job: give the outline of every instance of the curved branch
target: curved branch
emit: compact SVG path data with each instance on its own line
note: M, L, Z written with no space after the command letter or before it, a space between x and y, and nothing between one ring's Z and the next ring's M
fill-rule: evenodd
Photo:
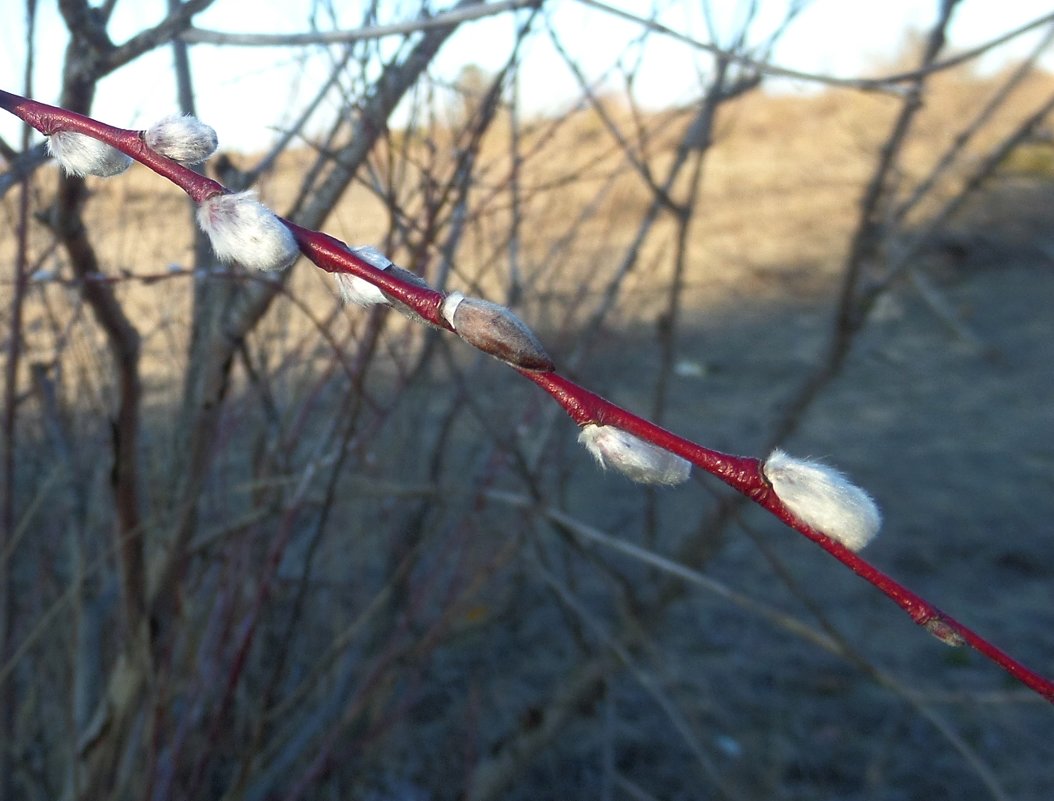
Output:
M543 0L499 0L479 7L459 8L432 16L426 15L414 20L404 22L358 28L349 30L321 31L294 34L284 33L267 34L235 33L196 28L190 28L178 37L186 43L261 47L341 44L381 38L394 35L405 35L489 17L509 11L530 7L539 7Z
M1054 22L1054 12L1042 16L976 47L946 59L932 63L920 69L890 74L876 78L840 77L796 70L749 57L740 51L728 50L713 44L703 42L653 20L632 13L597 0L576 0L581 4L642 26L695 48L725 59L731 63L750 68L765 75L866 91L884 92L899 95L905 93L905 88L898 85L911 82L932 74L950 69L980 57L989 51L1038 28Z

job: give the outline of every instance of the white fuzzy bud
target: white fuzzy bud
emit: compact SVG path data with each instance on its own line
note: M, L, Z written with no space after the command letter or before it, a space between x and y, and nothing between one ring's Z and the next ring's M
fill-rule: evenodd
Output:
M145 143L156 152L172 160L186 164L197 164L209 158L217 149L218 141L215 130L194 117L189 115L173 114L162 119L146 130L143 135Z
M381 304L387 305L391 300L374 284L356 275L338 272L333 274L342 298L345 304L352 303L365 307ZM379 270L385 270L392 266L392 262L378 250L369 246L363 246L349 250Z
M333 275L343 302L348 305L352 303L365 307L389 303L388 299L378 287L362 278L348 273L335 272Z
M775 493L791 513L803 523L839 542L851 550L860 551L876 536L881 525L881 514L873 499L862 489L853 484L838 470L817 461L797 459L776 448L764 464L763 471Z
M102 177L108 177L122 173L131 165L132 159L127 155L107 144L87 135L68 131L61 131L48 136L48 150L61 165L67 174L79 176L92 175Z
M295 238L283 222L269 209L257 200L253 191L216 195L202 202L197 213L198 224L209 237L217 257L223 261L237 261L245 266L264 271L276 271L290 266L297 258L299 251Z
M578 438L595 458L602 468L612 467L636 482L648 484L675 485L682 483L689 477L691 466L690 462L615 426L589 424L584 426Z

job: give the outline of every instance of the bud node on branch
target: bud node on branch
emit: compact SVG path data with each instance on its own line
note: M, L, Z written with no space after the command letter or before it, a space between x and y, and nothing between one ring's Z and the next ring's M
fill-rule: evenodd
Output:
M553 371L555 366L533 331L507 308L489 301L467 297L459 292L452 292L445 299L441 308L442 314L459 336L473 346L513 366L529 370Z
M929 633L946 645L953 647L960 647L966 644L966 639L945 620L939 617L933 617L925 622L924 627Z

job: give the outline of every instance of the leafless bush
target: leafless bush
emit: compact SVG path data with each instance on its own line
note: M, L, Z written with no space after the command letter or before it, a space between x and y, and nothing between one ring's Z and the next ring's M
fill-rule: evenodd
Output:
M266 154L225 153L210 164L230 190L259 189L309 255L328 245L311 228L374 247L391 261L376 297L411 309L343 307L332 279L302 259L293 270L260 273L219 262L181 195L155 176L133 172L107 183L52 172L32 137L0 145L8 283L0 582L0 799L174 799L657 797L1041 797L1053 787L1044 705L1022 689L993 688L992 673L910 629L820 552L784 542L785 530L706 478L679 489L640 487L596 470L559 409L534 387L439 329L512 363L593 428L614 407L590 406L550 365L656 422L725 451L766 453L778 444L828 452L886 501L894 542L878 556L958 596L963 614L1001 631L1025 662L1053 663L1036 634L1050 622L1034 588L971 604L975 585L999 586L1001 565L1040 578L1046 542L986 554L991 572L965 579L949 531L940 545L904 544L901 533L942 521L936 490L895 495L912 473L911 442L882 447L884 407L864 394L890 387L882 362L922 318L949 354L962 346L983 377L1010 343L974 328L940 281L979 247L963 221L982 219L1003 167L1037 139L1054 94L1032 60L990 81L971 76L943 46L955 2L945 2L904 72L866 80L793 75L829 87L799 101L764 94L772 45L797 19L799 4L760 47L747 13L725 47L689 42L711 55L696 102L658 113L638 107L631 66L621 95L592 85L541 3L460 1L449 15L379 29L372 10L362 31L306 34L285 42L330 61L331 74ZM70 34L60 107L88 115L100 80L160 46L173 48L181 111L195 111L189 42L244 46L246 39L191 27L208 0L170 1L168 18L119 45L106 32L114 4L60 3ZM435 57L473 17L501 13L516 19L518 42L495 75L469 68L452 87L433 71ZM577 82L580 102L563 117L526 117L515 91L534 39L552 42ZM819 543L884 590L940 639L986 651L988 643L869 566L814 527ZM1032 524L1052 519L1030 484L1052 456L1026 450L1036 465L1017 475L1018 496L978 464L979 509L1030 502ZM684 478L688 466L647 457L628 472L661 484ZM783 495L776 463L743 460L744 470ZM1042 694L1051 684L1008 657L1001 664ZM679 443L613 417L610 421L676 451ZM686 38L643 18L640 37ZM340 111L318 136L313 117L327 103ZM794 526L794 514L757 491L755 498ZM586 435L602 459L619 462L611 443ZM926 412L939 421L953 401L938 398ZM1044 174L1026 191L1049 192ZM993 511L986 528L1011 524Z

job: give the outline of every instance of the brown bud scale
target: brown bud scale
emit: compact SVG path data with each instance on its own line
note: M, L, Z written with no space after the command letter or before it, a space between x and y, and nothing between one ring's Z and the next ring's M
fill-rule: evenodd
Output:
M959 632L954 629L944 620L938 617L933 617L925 621L924 627L929 633L948 646L956 647L960 647L966 644L966 641Z
M447 298L453 301L452 310L445 305L444 313L458 335L473 346L513 366L529 370L554 371L554 364L533 332L516 316L504 306L477 298L459 297L453 294Z

